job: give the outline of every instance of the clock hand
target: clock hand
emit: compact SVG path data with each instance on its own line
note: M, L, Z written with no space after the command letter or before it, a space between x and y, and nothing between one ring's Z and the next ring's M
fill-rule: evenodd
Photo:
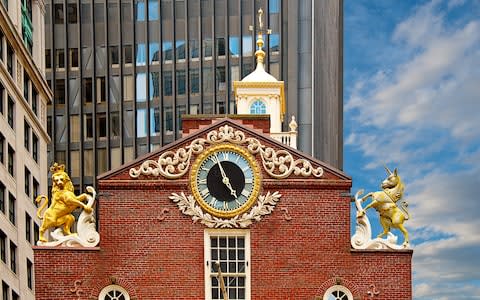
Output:
M229 178L228 177L224 177L222 180L222 181L230 190L230 194L234 196L236 199L237 197L236 192L232 187L229 181Z
M236 193L236 192L232 187L228 177L227 177L225 172L218 157L216 153L215 152L215 157L218 163L219 167L222 177L222 183L226 185L229 189L230 190L230 194L237 198Z
M228 179L219 159L216 153L215 152L215 156L216 160L218 163L222 178L224 179L226 178Z

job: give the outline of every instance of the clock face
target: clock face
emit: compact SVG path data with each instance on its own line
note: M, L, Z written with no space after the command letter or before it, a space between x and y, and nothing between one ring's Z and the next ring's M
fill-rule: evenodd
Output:
M248 210L255 201L258 196L260 187L260 173L256 161L252 155L242 148L235 145L225 144L221 144L208 149L199 156L192 167L191 180L192 192L201 207L213 215L226 218L235 216Z

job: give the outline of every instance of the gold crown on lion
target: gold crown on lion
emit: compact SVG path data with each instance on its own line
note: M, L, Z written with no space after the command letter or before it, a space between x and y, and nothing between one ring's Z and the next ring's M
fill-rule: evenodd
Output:
M59 164L55 162L50 168L51 173L54 174L62 172L64 172L65 168L65 165L63 164Z

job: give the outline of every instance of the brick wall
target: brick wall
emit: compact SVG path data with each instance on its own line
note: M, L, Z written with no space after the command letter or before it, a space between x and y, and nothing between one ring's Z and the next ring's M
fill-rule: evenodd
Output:
M206 126L211 124L217 120L223 119L227 117L232 120L236 120L241 124L248 125L252 125L253 128L261 130L264 133L270 133L270 115L182 115L182 131L184 136L194 133L203 126Z
M204 299L203 224L193 224L191 218L182 214L168 198L169 193L187 189L188 182L183 179L172 184L165 180L135 183L135 185L112 182L100 185L103 195L99 199L99 211L101 243L99 248L87 251L78 249L66 250L54 250L37 247L35 251L36 275L36 299L89 299L98 295L101 289L112 282L123 282L122 286L139 299ZM358 299L364 299L373 284L380 293L375 299L411 299L411 251L351 251L350 246L350 199L340 196L347 184L332 185L316 183L294 182L287 185L280 185L273 180L267 180L262 193L279 190L282 197L273 213L251 227L251 281L252 299L314 299L336 282L341 283L351 290ZM81 297L77 298L73 292L76 280L80 280ZM305 185L311 187L307 191Z
M139 160L99 178L97 209L99 217L98 227L101 238L99 247L91 250L35 247L36 300L98 299L98 294L106 286L115 282L125 288L133 299L205 299L204 264L204 225L192 222L191 217L182 214L176 205L168 198L173 192L190 194L188 174L177 180L142 176L138 179L131 179L127 173L131 166L138 167L143 161ZM350 199L344 195L350 191L351 181L344 175L323 164L325 173L321 179L292 176L282 180L273 179L263 171L262 196L269 192L279 191L282 196L273 212L250 226L251 248L251 289L252 299L315 299L335 284L342 284L352 292L355 299L370 299L369 293L378 292L374 299L402 300L412 298L411 273L412 251L353 251L350 246ZM171 147L184 147L189 143L186 139ZM266 146L276 147L271 140L262 139ZM160 151L176 150L167 148ZM263 164L257 156L258 164ZM147 156L152 159L156 154Z

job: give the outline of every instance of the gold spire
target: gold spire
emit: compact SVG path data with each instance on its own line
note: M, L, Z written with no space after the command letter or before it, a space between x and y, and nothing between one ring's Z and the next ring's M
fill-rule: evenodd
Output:
M257 68L260 67L264 68L263 67L264 59L266 54L263 50L264 41L263 40L263 11L261 7L258 11L258 19L259 29L257 35L257 39L256 43L258 48L255 53L256 58L257 62ZM267 28L266 33L267 34L271 34L271 30Z

